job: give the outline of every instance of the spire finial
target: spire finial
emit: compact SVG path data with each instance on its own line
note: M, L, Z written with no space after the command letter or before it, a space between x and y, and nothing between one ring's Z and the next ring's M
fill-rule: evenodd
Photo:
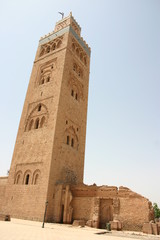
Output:
M57 12L62 16L62 20L64 17L64 13L62 12Z

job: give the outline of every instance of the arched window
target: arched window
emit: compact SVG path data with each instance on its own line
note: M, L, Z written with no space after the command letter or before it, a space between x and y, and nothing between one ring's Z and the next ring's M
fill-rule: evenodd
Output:
M72 50L75 51L75 44L73 42L72 46Z
M42 78L40 82L40 86L42 84L44 84L44 78Z
M78 96L76 92L75 97L75 99L78 100Z
M37 118L35 122L35 129L38 129L39 125L39 118Z
M39 171L38 169L34 171L32 180L32 184L36 185L37 184L39 183L40 179L40 169Z
M41 103L38 107L38 111L41 111Z
M14 184L20 184L21 183L21 179L22 173L21 171L18 171L15 176Z
M52 50L55 50L56 49L56 45L55 42L52 46Z
M46 82L50 82L50 76L48 76Z
M38 172L35 176L34 183L34 185L38 184L39 179L39 175Z
M85 56L84 59L84 64L87 65L87 61Z
M74 90L72 88L71 92L71 96L74 96Z
M76 73L77 69L77 65L75 63L73 66L73 71L75 71Z
M43 116L40 123L40 124L41 129L44 125L45 121L45 117Z
M20 180L20 175L19 173L16 179L16 184L18 184Z
M15 182L13 183L17 184L20 184L21 178L21 173L18 173L15 178Z
M83 58L83 54L81 52L80 54L80 60L84 59Z
M47 50L46 52L49 53L50 51L50 45L49 47L48 45Z
M27 174L25 180L25 185L28 185L29 184L29 180L30 176L31 175Z
M58 41L57 46L58 49L60 47L62 42L60 41Z
M68 128L65 130L65 143L71 147L73 147L73 149L78 150L78 139L76 131L73 126Z
M68 135L67 138L67 145L69 145L70 139Z
M28 116L28 119L26 121L26 125L24 131L26 132L34 129L34 130L42 127L47 124L49 115L48 112L48 110L45 104L40 102L32 109L32 110ZM40 92L40 93L42 97L43 92Z
M33 126L34 120L32 119L29 124L28 132L29 131L31 130Z
M45 48L43 48L40 53L40 56L44 55L45 50L43 49Z
M77 56L79 56L79 49L77 47L76 52Z
M71 142L71 146L74 147L74 139L72 137Z

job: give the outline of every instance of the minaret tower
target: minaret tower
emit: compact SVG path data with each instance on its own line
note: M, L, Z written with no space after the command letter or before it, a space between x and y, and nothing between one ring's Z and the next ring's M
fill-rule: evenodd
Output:
M54 210L57 203L54 199L57 184L76 184L83 183L84 162L86 131L89 75L90 57L90 49L81 36L81 29L70 12L70 15L57 22L54 31L45 36L40 39L31 75L20 122L11 165L6 192L6 205L4 210L13 217L27 219L42 220L43 218L45 203L48 199L47 221L55 221Z

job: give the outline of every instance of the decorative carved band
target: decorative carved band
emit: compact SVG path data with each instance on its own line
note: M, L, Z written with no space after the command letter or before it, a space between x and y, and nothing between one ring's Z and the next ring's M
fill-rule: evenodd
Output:
M87 58L88 60L87 55L84 51L76 41L73 37L72 39L72 50L81 61L86 67L87 65Z
M40 57L51 52L52 52L61 47L63 38L63 34L62 36L58 37L55 39L41 46L40 54L39 57Z

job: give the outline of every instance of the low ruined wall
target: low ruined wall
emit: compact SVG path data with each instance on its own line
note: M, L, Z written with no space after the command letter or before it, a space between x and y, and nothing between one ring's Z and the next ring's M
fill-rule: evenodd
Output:
M149 200L125 187L120 187L118 193L118 197L120 201L119 212L118 216L118 220L122 222L123 224L123 229L125 230L142 231L142 229L144 222L149 222L151 219L151 205L149 201Z
M152 206L149 200L125 187L118 188L113 186L103 186L97 187L96 185L90 186L84 185L74 186L72 188L73 199L72 203L73 209L73 220L92 220L92 226L96 220L96 226L103 228L102 224L105 226L107 222L114 220L120 221L122 224L122 230L142 231L143 224L150 221L152 219ZM94 203L97 198L97 205ZM102 205L102 201L104 204Z
M0 177L0 214L2 210L2 205L5 204L5 192L7 183L8 177Z

